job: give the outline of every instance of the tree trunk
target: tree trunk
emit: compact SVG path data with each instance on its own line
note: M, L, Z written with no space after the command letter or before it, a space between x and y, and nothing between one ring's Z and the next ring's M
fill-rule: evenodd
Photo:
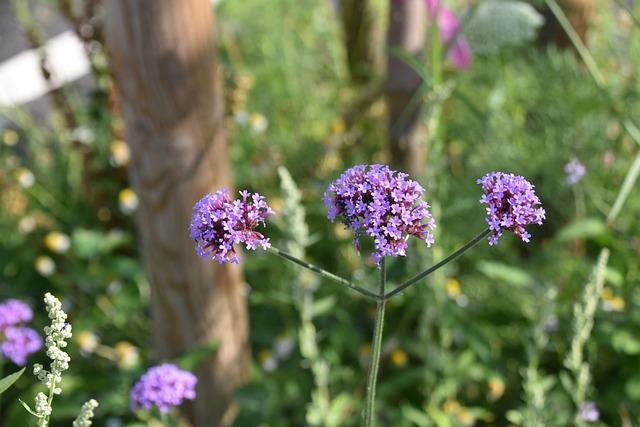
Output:
M566 14L569 21L582 41L586 44L588 31L594 12L594 0L559 0L558 3ZM543 45L555 44L561 48L572 47L572 44L568 36L554 15L548 7L544 7L540 11L544 17L545 22L538 34L538 42Z
M395 48L420 58L425 46L426 30L426 9L424 5L424 0L405 0L403 1L390 1L389 12L387 73L385 88L388 113L388 132L392 163L395 167L406 171L414 176L418 176L424 165L424 146L425 130L420 121L422 102L416 95L421 84L421 78L407 62L391 51Z
M340 0L340 12L347 57L347 63L352 82L362 84L370 82L376 75L380 75L381 64L381 49L379 49L379 35L376 31L375 15L371 0Z
M204 343L219 341L219 347L215 355L201 363L196 371L198 377L197 400L188 409L189 418L198 426L224 425L223 418L230 406L232 389L246 379L248 358L247 335L247 315L241 272L236 265L222 265L198 259L188 235L192 204L204 194L229 185L229 167L223 120L222 88L215 54L212 9L208 0L108 0L106 4L106 38L111 65L125 123L125 136L131 148L130 181L140 200L137 222L143 262L151 288L151 311L154 329L154 344L160 359L169 359Z

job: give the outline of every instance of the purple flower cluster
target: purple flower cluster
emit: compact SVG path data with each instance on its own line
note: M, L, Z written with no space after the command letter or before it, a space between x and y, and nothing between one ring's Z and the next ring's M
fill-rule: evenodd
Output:
M586 172L586 167L579 159L575 158L569 162L565 165L564 170L567 176L566 180L568 184L573 185L577 184L585 176Z
M149 369L132 388L130 392L130 403L132 410L140 408L150 411L154 405L163 413L167 412L173 407L181 405L184 400L193 400L196 396L195 387L198 379L192 373L183 370L172 364L167 363Z
M502 234L504 229L508 229L512 231L525 242L529 242L531 236L523 227L530 224L541 224L545 218L545 210L540 206L540 201L534 191L534 185L521 176L499 172L491 172L477 181L482 187L484 194L479 201L486 206L487 215L486 220L492 233L489 237L489 245L495 245Z
M324 195L324 203L328 210L328 218L333 222L337 217L341 217L341 222L355 233L354 244L360 251L360 238L367 235L373 238L375 249L372 257L377 264L385 256L405 256L408 235L412 235L425 242L429 246L433 243L434 239L430 231L435 228L435 223L429 210L429 205L421 199L424 189L416 182L408 178L407 174L393 171L383 165L358 165L347 170L335 181L330 184Z
M263 196L245 191L240 191L241 199L231 200L227 190L218 190L215 194L207 194L194 205L190 228L190 236L195 241L197 254L206 259L212 259L220 263L237 262L239 261L234 244L245 243L247 249L254 250L259 246L266 250L270 245L269 240L260 233L254 230L260 224L264 225L266 218L274 212L267 204Z
M21 325L31 320L33 316L32 311L29 306L21 301L14 299L9 299L0 304L0 352L5 357L20 366L24 366L29 355L39 350L42 346L42 339L36 331L30 328Z

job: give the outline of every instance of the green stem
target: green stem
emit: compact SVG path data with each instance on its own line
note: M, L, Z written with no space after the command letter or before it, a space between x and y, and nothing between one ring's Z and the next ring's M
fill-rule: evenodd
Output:
M380 264L379 297L377 301L374 330L372 344L372 351L366 393L365 416L365 427L372 427L375 409L375 399L376 385L379 367L382 342L382 338L384 319L385 303L384 296L385 292L386 272L385 260L383 257Z
M275 247L269 247L268 251L285 259L317 273L326 278L351 289L359 293L368 298L375 300L378 300L382 297L364 288L360 287L345 279L327 271L319 267L302 260Z
M160 414L161 419L161 423L163 426L164 427L170 427L169 417L167 413L161 411Z
M394 296L440 268L458 257L481 241L485 237L491 233L491 229L485 229L465 245L442 260L436 264L421 272L401 284L395 289L383 295L383 299L386 300Z

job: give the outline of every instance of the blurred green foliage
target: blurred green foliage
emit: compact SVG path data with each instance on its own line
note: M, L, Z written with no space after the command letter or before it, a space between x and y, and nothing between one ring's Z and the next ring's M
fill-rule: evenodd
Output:
M601 2L588 44L604 75L610 97L599 91L573 52L531 45L509 47L475 58L470 71L444 74L451 95L439 101L438 132L428 138L428 160L421 177L438 226L434 249L414 246L407 257L389 262L389 278L395 283L453 251L485 227L476 179L492 169L519 173L534 182L549 218L543 227L531 227L533 241L526 245L507 234L497 247L480 246L388 303L377 405L384 426L454 426L526 424L536 413L550 426L569 425L577 410L561 379L571 374L563 364L572 343L574 302L580 297L602 247L611 251L603 289L585 354L593 377L588 399L596 402L604 425L634 425L640 422L640 275L640 200L637 183L613 225L604 222L639 146L623 131L622 120L639 114L640 32L612 2ZM104 93L98 89L89 101L74 99L75 114L91 138L84 143L54 120L46 126L20 111L6 112L16 133L4 132L0 150L0 298L21 297L35 307L37 328L47 324L40 298L48 290L63 298L73 326L72 364L55 411L57 425L67 425L83 401L92 396L100 401L97 425L136 425L128 409L128 388L146 365L153 363L148 312L149 291L137 254L131 214L136 205L126 189L126 150L117 139L120 124L107 107ZM267 230L276 246L296 245L310 261L362 283L376 283L371 262L354 251L349 233L327 221L321 199L325 186L353 163L387 162L383 99L376 100L348 124L343 116L360 93L349 85L338 22L330 2L281 0L239 2L223 0L216 8L218 34L226 88L227 121L235 185L265 194L276 211L304 204L308 236L292 235L289 215L277 215ZM242 258L249 292L252 361L250 381L237 392L239 426L299 426L321 419L328 426L360 425L373 314L372 303L259 252ZM25 425L26 416L16 399L31 400L38 386L27 374L2 395L3 426ZM575 156L585 163L588 174L576 187L566 184L563 166ZM69 235L70 249L61 252L45 238L54 230ZM276 171L285 165L300 191L299 197ZM191 364L211 345L184 359ZM423 119L428 123L435 108L428 104ZM45 256L55 264L55 271L46 268ZM44 362L41 353L29 362Z

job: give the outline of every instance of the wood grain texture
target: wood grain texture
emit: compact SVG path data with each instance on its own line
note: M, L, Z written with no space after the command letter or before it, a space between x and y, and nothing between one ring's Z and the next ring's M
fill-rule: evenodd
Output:
M230 184L228 155L223 123L222 88L215 53L212 10L208 0L107 0L105 30L112 71L119 95L125 126L125 137L131 148L130 181L140 200L137 221L141 253L150 285L155 346L159 359L171 358L202 343L218 339L221 345L215 357L202 363L196 373L199 378L196 402L188 408L188 415L196 426L224 425L223 418L229 407L231 391L246 378L248 361L247 333L247 314L241 270L235 265L220 265L197 258L188 231L192 204L204 194Z
M397 49L419 58L425 46L426 32L426 10L423 0L407 0L403 1L391 1L389 8L389 20L387 37L389 52L387 62L387 72L385 88L385 96L389 115L388 122L389 144L393 167L406 171L414 176L418 176L424 166L424 146L425 130L420 121L422 103L421 99L413 100L421 84L421 78L412 67L403 59L393 53L391 49Z

